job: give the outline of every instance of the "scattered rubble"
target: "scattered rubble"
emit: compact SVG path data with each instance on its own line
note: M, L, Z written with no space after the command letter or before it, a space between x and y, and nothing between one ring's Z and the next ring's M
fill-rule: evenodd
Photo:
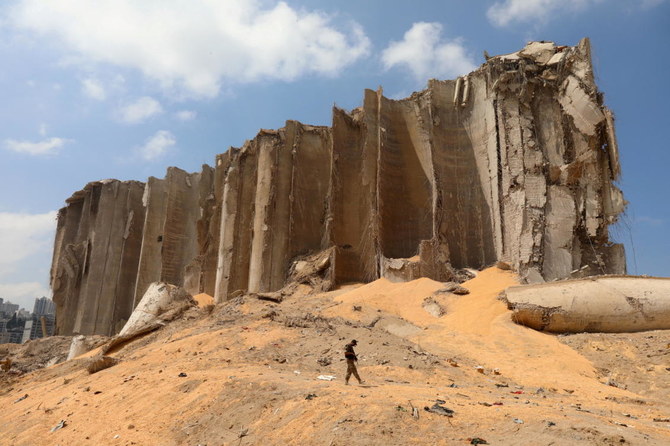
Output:
M183 288L165 283L156 282L151 284L136 307L128 320L119 333L120 337L144 330L142 329L157 322L168 321L173 319L183 313L186 309L197 305L197 302Z
M449 417L453 417L454 411L444 406L437 402L430 407L427 406L423 408L425 411Z
M90 359L86 367L89 374L93 374L106 369L114 366L120 362L120 360L116 358L108 356L97 356Z
M63 428L63 427L67 426L67 422L65 420L61 420L58 424L51 429L50 432L54 432Z

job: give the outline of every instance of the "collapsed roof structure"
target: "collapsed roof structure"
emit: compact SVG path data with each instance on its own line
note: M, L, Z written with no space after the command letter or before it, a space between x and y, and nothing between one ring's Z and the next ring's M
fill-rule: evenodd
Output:
M573 47L557 46L550 42L532 42L519 52L490 58L476 71L455 80L430 80L427 89L402 100L390 100L379 91L366 90L362 106L349 113L334 107L332 127L312 126L290 121L280 130L261 130L255 138L216 157L216 165L191 174L171 166L164 179L150 178L146 182L106 180L90 183L71 196L60 211L51 272L51 284L57 309L59 334L115 334L120 330L151 283L159 281L180 285L193 294L205 292L222 301L241 292L263 292L281 289L301 261L320 252L318 272L325 286L386 277L397 280L427 277L446 282L458 268L479 268L503 260L527 282L534 283L570 277L626 272L623 245L611 243L608 231L626 205L615 183L620 173L613 118L594 82L588 38Z

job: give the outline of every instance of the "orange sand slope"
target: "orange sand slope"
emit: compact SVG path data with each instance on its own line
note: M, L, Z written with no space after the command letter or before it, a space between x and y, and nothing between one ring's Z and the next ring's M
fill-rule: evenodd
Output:
M205 293L201 293L194 296L193 297L196 302L197 302L198 306L202 308L207 306L210 305L214 305L214 301L213 297Z
M467 444L477 436L493 444L602 444L670 444L670 421L664 421L670 411L670 382L660 347L670 343L669 332L632 334L625 339L584 334L573 338L574 351L563 343L561 337L540 333L511 323L509 311L495 296L517 281L512 273L490 268L463 285L471 294L460 296L438 291L445 285L425 278L406 283L391 283L385 280L311 296L303 289L276 305L247 296L217 306L212 312L194 307L179 320L132 342L112 354L122 362L90 376L85 369L87 358L80 358L22 376L0 388L0 445L108 445L274 445ZM352 338L358 339L359 371L368 384L344 386L342 348ZM424 411L438 400L455 411L453 418ZM333 382L316 379L321 375L334 375ZM51 433L62 419L66 426ZM617 359L622 351L627 360Z
M446 308L446 315L438 318L432 315L423 308L424 300L432 296L444 284L424 278L399 284L380 279L336 298L341 304L328 310L325 314L360 320L375 314L377 310L397 316L423 329L411 332L407 338L436 355L448 352L469 358L490 369L497 368L516 380L522 380L531 385L572 386L590 388L595 375L593 367L586 359L558 341L556 337L534 331L514 324L506 307L497 297L506 287L518 284L514 273L493 268L489 268L479 273L477 277L461 285L471 291L469 295L446 297L443 293L432 297ZM361 306L360 312L352 310L353 306Z

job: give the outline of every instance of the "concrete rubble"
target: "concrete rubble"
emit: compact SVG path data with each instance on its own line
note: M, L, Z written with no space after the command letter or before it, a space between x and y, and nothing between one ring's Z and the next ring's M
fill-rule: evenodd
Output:
M425 277L450 282L459 268L478 268L504 261L529 284L566 278L574 274L625 274L624 246L610 242L608 231L626 205L615 183L620 173L613 118L594 82L588 38L573 47L557 46L550 42L533 42L517 53L489 58L480 68L456 80L430 80L427 89L402 100L390 100L379 91L366 90L362 106L350 112L334 107L332 127L312 126L289 120L280 130L261 130L255 138L216 157L215 167L203 166L202 172L190 174L171 167L165 179L151 178L145 183L108 180L91 183L73 195L59 214L51 277L60 334L115 334L122 328L151 283L160 281L184 287L189 294L208 293L218 302L242 294L280 291L290 277L308 266L300 261L327 251L327 258L310 267L327 286L386 277L394 281Z
M129 336L160 320L162 316L168 313L182 313L187 309L197 305L194 299L183 288L165 283L156 282L149 285L149 287L126 323L119 333L119 336Z
M670 278L660 278L624 276L604 276L584 279L569 280L540 284L509 287L502 298L513 312L512 319L519 324L528 326L537 330L559 333L601 332L612 333L626 333L651 330L670 329Z

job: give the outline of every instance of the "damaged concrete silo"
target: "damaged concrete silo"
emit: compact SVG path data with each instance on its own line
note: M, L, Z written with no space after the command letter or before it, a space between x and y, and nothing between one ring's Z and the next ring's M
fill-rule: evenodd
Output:
M588 39L573 47L561 47L549 42L533 42L517 53L489 58L480 68L456 80L430 80L427 89L402 100L390 100L379 91L366 90L362 106L350 112L334 108L332 127L310 126L289 120L282 130L262 130L255 138L216 157L215 168L203 167L202 173L190 174L171 168L165 180L149 179L134 220L141 235L123 240L124 251L136 256L122 264L122 275L132 277L133 289L115 297L129 307L103 327L62 323L61 334L116 332L150 282L164 281L183 286L191 294L206 292L221 301L236 293L276 291L283 286L295 261L328 249L332 253L322 279L331 284L373 280L380 277L451 279L454 268L478 268L504 260L529 283L589 274L626 273L623 247L610 241L608 229L625 207L623 197L615 183L620 171L612 117L594 83ZM118 280L111 276L68 275L67 270L81 268L82 259L67 254L85 245L95 249L100 241L78 228L86 226L86 218L73 218L75 203L69 201L60 218L51 278L60 318L71 320L83 308L107 308L110 297L86 291L80 284L93 280L102 285ZM119 213L107 226L127 218Z

